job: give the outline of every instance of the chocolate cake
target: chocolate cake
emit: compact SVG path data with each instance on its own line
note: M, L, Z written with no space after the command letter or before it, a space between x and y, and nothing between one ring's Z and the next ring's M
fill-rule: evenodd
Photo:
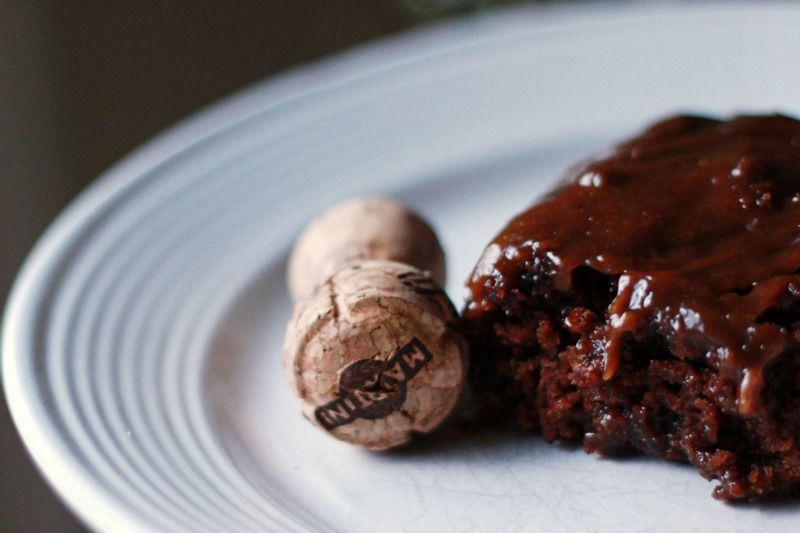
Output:
M547 441L582 441L587 451L610 455L636 451L693 464L704 477L718 481L713 495L724 500L751 500L800 492L800 122L784 116L743 116L727 121L681 115L658 123L615 149L609 157L581 167L566 183L511 221L485 250L468 283L471 294L463 314L472 338L472 378L478 399L513 416L521 428L538 429Z

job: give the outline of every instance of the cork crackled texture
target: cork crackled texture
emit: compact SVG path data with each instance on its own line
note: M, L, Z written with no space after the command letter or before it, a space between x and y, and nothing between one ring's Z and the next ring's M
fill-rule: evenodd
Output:
M726 500L756 500L777 495L798 494L800 480L800 230L800 122L780 115L719 120L696 117L677 117L659 122L639 136L617 147L609 157L579 168L567 183L510 222L486 249L469 282L471 296L462 315L472 338L472 383L484 406L512 414L523 429L539 429L547 441L582 441L587 451L612 456L636 451L693 464L705 478L717 480L714 496Z

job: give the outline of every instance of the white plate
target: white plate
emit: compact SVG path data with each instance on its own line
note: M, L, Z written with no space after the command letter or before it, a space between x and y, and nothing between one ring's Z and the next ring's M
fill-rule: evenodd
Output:
M70 206L40 241L16 283L7 311L3 340L5 385L14 418L35 459L57 491L90 526L103 530L511 531L516 530L796 530L798 505L734 507L710 499L711 486L688 467L649 459L603 460L576 449L545 445L536 435L472 434L449 427L405 451L383 454L368 453L332 440L303 420L284 382L280 360L281 337L290 309L283 281L286 252L302 223L326 204L357 193L384 193L404 199L433 220L448 251L451 294L461 300L465 276L490 236L573 162L666 114L685 110L724 114L743 110L800 112L800 8L762 4L573 7L520 9L450 23L370 46L255 87L174 128L120 163Z

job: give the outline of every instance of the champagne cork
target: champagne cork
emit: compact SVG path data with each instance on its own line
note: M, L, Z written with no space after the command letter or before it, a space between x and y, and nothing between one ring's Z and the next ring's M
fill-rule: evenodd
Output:
M339 224L336 207L311 223L308 231L320 236L320 220L325 220L333 232L349 226L354 233L351 242L339 235L338 241L347 250L362 250L355 256L335 250L329 253L336 258L332 274L321 282L295 279L299 285L314 286L310 291L302 290L287 328L284 345L284 365L290 386L301 400L303 413L313 423L336 438L373 450L383 450L406 444L417 433L426 433L437 427L455 408L464 386L467 364L467 344L454 325L458 315L433 272L403 262L371 257L369 251L393 249L393 244L383 241L397 238L397 226L383 234L372 229L369 238L373 246L363 249L364 236L358 233L353 212L365 212L370 223L386 227L377 210L360 208L356 200L337 212L353 225ZM429 241L419 246L431 246L430 235L441 252L433 231L418 216L410 214L428 229L404 236L407 258L416 255L414 241ZM303 263L309 239L305 233L291 257L296 262ZM315 255L311 259L318 264L327 264L331 259ZM387 210L389 221L397 221L397 213ZM416 256L435 258L436 254L425 253ZM441 253L441 270L443 278L444 261Z

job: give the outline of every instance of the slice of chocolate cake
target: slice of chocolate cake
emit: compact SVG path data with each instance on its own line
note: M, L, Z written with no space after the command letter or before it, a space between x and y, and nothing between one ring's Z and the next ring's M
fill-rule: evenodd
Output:
M746 116L723 122L699 117L678 117L663 121L615 149L611 156L581 168L567 183L512 220L486 249L469 282L471 294L463 315L473 339L472 377L477 395L495 407L513 413L522 428L539 428L548 442L582 440L587 451L610 455L635 451L693 463L704 477L719 481L714 495L725 500L747 500L800 492L800 122L784 116Z

